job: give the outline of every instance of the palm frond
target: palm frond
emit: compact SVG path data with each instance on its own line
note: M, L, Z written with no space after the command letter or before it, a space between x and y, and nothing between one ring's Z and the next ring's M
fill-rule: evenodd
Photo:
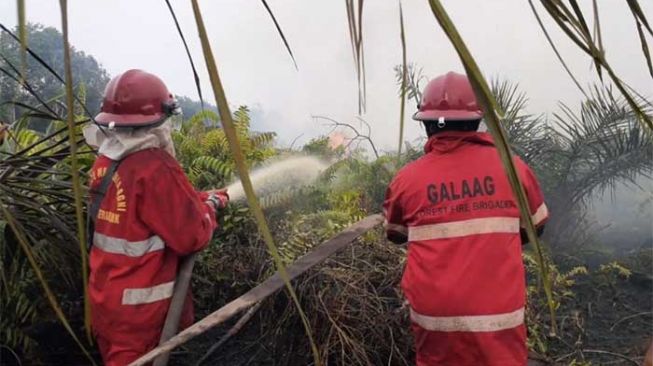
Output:
M400 36L402 48L402 60L401 73L400 96L401 101L400 104L399 140L398 144L397 163L398 168L401 161L401 153L403 144L404 132L404 121L406 94L408 78L407 71L407 67L406 44L403 11L400 0L399 5L400 31Z
M282 39L283 42L291 58L296 69L298 70L297 62L296 61L291 48L284 33L283 32L280 25L277 20L269 6L266 0L261 0L262 3L272 20L278 33Z
M88 259L85 222L84 209L84 198L77 157L78 144L76 142L76 128L74 112L74 103L75 95L73 89L73 84L71 60L71 47L69 43L68 32L68 23L67 0L60 0L60 4L63 40L65 78L68 131L68 140L73 143L68 145L70 152L70 165L72 188L74 199L75 216L77 221L77 225L78 243L80 251L84 306L84 321L87 339L92 345L91 316L90 301L88 295Z
M520 90L518 85L505 80L494 79L491 83L491 89L499 107L503 111L502 124L505 130L514 152L530 165L535 165L541 163L542 157L547 150L550 143L548 133L546 122L542 116L534 116L527 113L526 109L528 100L525 93Z
M363 26L362 20L364 0L345 0L347 15L350 39L356 70L358 86L358 104L359 114L362 114L366 108L366 83L363 38L362 34Z
M598 76L602 81L603 70L605 70L616 88L617 88L628 103L630 107L636 114L641 123L651 130L653 130L653 119L644 111L644 107L641 101L638 101L636 95L632 94L627 86L618 76L608 62L601 44L598 39L594 39L591 31L585 20L585 16L575 0L569 0L572 10L562 1L558 1L540 0L542 5L552 19L575 45L593 59ZM637 0L627 0L636 22L645 22L646 19ZM643 45L643 49L647 60L650 64L650 56L647 51L647 47ZM595 33L599 34L600 30L596 29L600 24L595 24ZM533 10L537 15L537 12L533 6Z
M95 365L95 362L76 335L65 315L58 300L47 281L36 259L27 237L26 231L13 216L8 209L4 200L0 197L0 208L4 219L10 227L16 237L41 285L52 308L63 325L92 364Z
M556 154L565 156L567 162L563 177L565 188L569 193L573 204L587 200L593 192L600 192L609 188L613 189L618 181L623 181L635 184L636 177L640 175L649 176L653 171L653 143L647 133L637 121L637 115L623 98L616 97L611 89L602 89L595 87L591 99L584 102L579 113L575 113L566 105L561 106L561 113L555 114L556 123L560 131L556 136L559 146ZM652 115L653 108L644 108L644 114Z
M645 58L648 69L651 76L653 79L653 63L648 45L642 24L645 26L649 33L653 36L653 32L650 27L646 18L638 3L635 1L630 0L628 3L636 23L637 30L641 45L643 55Z
M17 0L18 16L18 29L19 37L21 48L21 67L20 76L21 80L26 80L27 76L27 53L26 51L28 42L27 39L26 23L26 19L25 0Z
M176 28L181 39L187 56L191 67L198 96L200 100L201 110L204 111L204 102L199 78L194 62L184 35L182 31L174 10L171 5L170 0L165 0L170 13L172 17Z

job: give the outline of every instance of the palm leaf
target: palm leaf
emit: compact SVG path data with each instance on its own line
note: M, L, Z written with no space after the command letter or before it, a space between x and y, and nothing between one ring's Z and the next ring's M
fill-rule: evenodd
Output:
M642 22L648 31L651 36L653 36L653 30L650 25L646 17L637 0L627 0L627 3L631 10L633 14L638 20Z
M294 56L286 37L283 32L277 20L269 6L266 0L261 0L262 3L268 13L273 21L277 31L281 38L291 58L296 69L298 70L298 67Z
M56 297L50 288L36 260L31 248L25 236L25 231L21 229L20 225L11 214L1 196L0 198L0 209L4 217L20 244L32 268L44 290L51 307L66 329L92 364L95 365L94 360L79 339L75 334L60 306Z
M26 80L27 68L27 58L26 56L27 42L26 21L25 0L17 0L18 18L18 30L21 48L21 69L20 76L21 80Z
M519 90L518 85L505 81L501 81L496 79L491 82L491 90L500 109L504 111L504 115L502 119L502 123L515 154L519 156L531 166L539 164L544 161L543 156L549 148L551 138L548 135L548 130L542 116L534 116L526 113L527 98L525 94Z
M84 292L84 320L86 333L89 343L92 343L90 305L87 286L88 276L88 269L87 258L88 258L84 216L83 209L82 189L79 174L77 156L77 146L75 133L76 127L74 116L74 98L72 72L70 54L70 45L68 39L68 25L67 0L60 0L63 41L66 94L67 115L68 127L68 135L69 141L74 142L69 145L70 150L71 172L75 209L75 214L77 222L78 243L80 251L82 280Z
M533 0L528 0L531 9L537 21L540 28L546 37L549 44L556 55L556 56L565 70L579 90L586 96L587 96L583 88L572 72L563 58L548 32L541 19L533 3Z
M199 77L191 54L187 43L177 18L174 10L169 0L165 0L170 13L173 19L176 28L181 39L186 53L189 60L193 75L196 88L201 105L201 110L204 111L204 102L201 89Z
M642 22L648 27L648 24L642 12L640 17L633 7L631 8L634 16L643 54L645 58L649 72L649 73L653 79L653 65L650 52L644 31L642 26ZM647 29L651 32L650 28ZM641 9L638 10L641 12Z
M350 39L356 70L358 86L358 104L359 114L363 113L366 108L366 86L365 67L363 47L362 26L362 17L364 0L345 0L347 15Z
M16 82L26 91L38 101L51 115L56 116L57 119L62 119L57 112L52 109L46 101L42 99L40 95L34 90L30 84L26 79L19 76L17 68L7 59L4 56L0 55L0 58L15 71L17 75L14 75L10 72L4 68L0 67L0 71L6 75L11 79Z
M563 155L561 160L568 161L560 179L565 185L559 189L569 193L567 204L572 206L580 202L586 202L594 191L601 192L608 188L613 189L619 180L635 184L636 177L640 175L649 176L653 171L653 162L650 158L653 154L653 143L637 121L637 117L623 98L617 98L610 89L602 89L596 88L591 98L583 103L579 114L575 114L568 106L562 104L562 112L555 115L558 128L553 130L559 143L559 149L554 154ZM653 109L648 107L644 112L650 115Z
M407 66L406 45L404 23L403 12L400 0L399 2L400 31L400 36L402 48L402 56L401 79L401 89L400 117L399 140L398 147L397 160L397 164L399 164L401 160L401 154L403 142L404 128L404 120L406 95L407 83Z
M586 22L582 12L579 7L574 7L575 1L571 0L570 2L574 8L575 13L569 10L565 4L561 1L540 0L542 5L561 30L566 34L569 39L573 42L595 62L598 75L602 78L602 70L606 71L614 85L620 92L641 121L648 129L653 131L653 119L644 112L643 107L629 91L627 85L618 77L605 57L605 53L592 37L589 27L582 25ZM644 22L646 20L637 0L628 0L629 5L634 15L636 20ZM650 58L647 51L645 54L647 62ZM594 26L598 27L598 23Z

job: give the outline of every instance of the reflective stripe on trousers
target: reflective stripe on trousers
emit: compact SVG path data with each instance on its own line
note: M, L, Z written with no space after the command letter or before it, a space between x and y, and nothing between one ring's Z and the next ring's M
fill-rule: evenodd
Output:
M430 331L451 332L491 332L514 328L524 323L524 309L523 307L512 312L506 313L486 315L460 316L440 317L423 315L416 312L411 308L410 315L412 321L423 328Z
M128 288L123 291L122 304L125 305L134 305L145 304L154 302L172 297L174 286L174 281L171 281L151 287L143 288Z

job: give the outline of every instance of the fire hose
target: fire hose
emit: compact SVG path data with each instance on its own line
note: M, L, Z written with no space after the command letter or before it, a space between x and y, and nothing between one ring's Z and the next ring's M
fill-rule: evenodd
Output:
M198 253L193 253L183 258L180 263L176 280L174 286L172 296L160 338L159 345L163 344L177 333L181 317L185 303L192 276L193 267ZM165 352L153 362L153 366L166 366L169 359L169 353ZM220 211L220 207L224 207L225 203L221 205L216 200L215 205L217 211ZM221 189L214 192L222 192L226 195L227 189Z
M177 333L183 308L185 303L194 265L197 256L197 252L183 258L180 264L176 281L174 286L173 293L160 338L159 346L164 344ZM165 352L155 359L152 366L166 366L169 359L169 352Z

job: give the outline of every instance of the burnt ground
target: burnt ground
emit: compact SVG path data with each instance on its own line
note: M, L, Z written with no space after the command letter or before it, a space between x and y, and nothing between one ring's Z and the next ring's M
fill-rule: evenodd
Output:
M648 258L634 258L645 262L645 272L635 272L628 278L615 275L603 275L596 272L598 268L589 261L591 275L578 276L572 288L573 295L565 300L557 312L560 337L545 338L546 357L550 363L568 365L574 360L591 362L592 365L636 365L641 363L645 351L653 336L653 273L650 269ZM271 332L262 325L270 323L270 312L261 311L236 335L223 345L203 365L305 365L310 351L301 340L305 338L301 326L275 330ZM39 343L33 358L22 356L22 365L62 365L71 366L88 364L63 328L56 321L37 325L31 331ZM193 365L228 329L238 319L233 319L224 326L216 328L196 338L173 353L170 365ZM0 365L19 365L5 348L0 348ZM197 309L197 318L203 317L222 304L211 304L211 309ZM414 357L412 349L405 349L405 357L410 363ZM634 263L623 260L627 266ZM606 263L603 259L595 263ZM285 345L279 350L279 344Z

